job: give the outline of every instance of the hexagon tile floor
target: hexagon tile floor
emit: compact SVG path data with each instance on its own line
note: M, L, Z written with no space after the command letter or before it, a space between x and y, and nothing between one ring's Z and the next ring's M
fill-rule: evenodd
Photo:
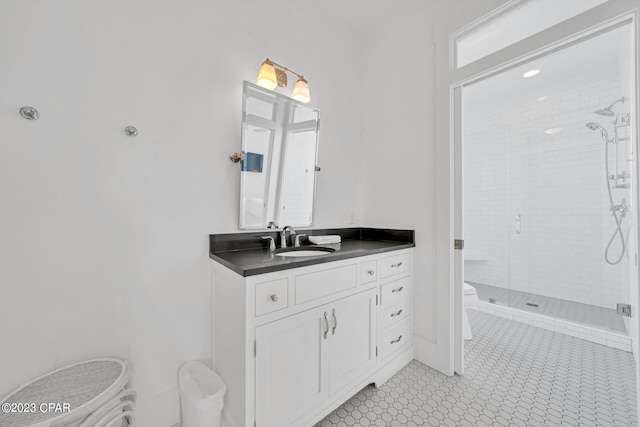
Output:
M485 426L600 426L637 426L637 415L634 359L630 353L488 314L470 310L468 312L474 338L465 345L466 370L464 375L448 377L414 360L378 389L369 385L321 421L315 427L378 426L464 426L468 427Z

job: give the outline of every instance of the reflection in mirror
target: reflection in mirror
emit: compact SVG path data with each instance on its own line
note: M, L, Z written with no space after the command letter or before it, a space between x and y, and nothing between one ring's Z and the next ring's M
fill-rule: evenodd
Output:
M271 221L281 226L288 225L296 227L313 225L313 219L318 138L319 110L294 100L286 96L272 92L245 81L243 95L242 148L240 210L239 228L244 229L265 229Z

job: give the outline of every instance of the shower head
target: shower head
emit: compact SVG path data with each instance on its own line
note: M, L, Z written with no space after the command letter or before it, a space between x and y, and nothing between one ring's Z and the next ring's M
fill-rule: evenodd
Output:
M593 112L599 115L610 117L613 117L615 114L608 108L604 108L606 109L599 109Z
M594 112L595 113L600 115L609 117L613 117L615 114L611 109L614 105L621 102L624 103L625 99L625 97L624 96L619 99L613 102L612 104L607 107L603 109L599 109Z
M590 122L585 125L591 130L600 130L601 132L602 137L605 144L609 142L609 139L607 131L600 125L596 123Z

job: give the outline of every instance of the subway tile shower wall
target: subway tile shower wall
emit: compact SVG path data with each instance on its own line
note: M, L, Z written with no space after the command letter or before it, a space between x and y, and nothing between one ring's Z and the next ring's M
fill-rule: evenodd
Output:
M628 96L625 80L618 77L618 71L613 69L607 73L599 72L581 79L584 83L569 90L555 90L543 101L532 100L504 110L465 111L465 280L614 309L617 302L628 302L628 258L613 266L606 263L603 254L608 241L615 230L606 189L604 157L604 145L598 132L589 130L584 124L592 121L602 124L612 134L611 119L592 113L597 109L606 106L623 95ZM629 142L619 143L619 164L628 170ZM629 190L614 190L615 204L623 197L630 201ZM518 213L521 217L521 234L515 232L515 219ZM618 240L612 248L613 259L621 252ZM551 135L544 132L552 128L563 128L560 132ZM617 112L628 111L628 103L616 107ZM595 80L595 74L609 76Z

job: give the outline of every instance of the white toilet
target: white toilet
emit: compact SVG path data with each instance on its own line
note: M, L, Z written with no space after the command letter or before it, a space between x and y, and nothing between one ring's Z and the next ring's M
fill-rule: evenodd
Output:
M476 290L473 286L466 282L465 282L463 287L464 291L464 304L465 308L468 307L474 307L479 300L478 297Z
M463 303L464 308L463 313L463 336L465 340L469 340L473 338L471 330L466 311L466 308L475 306L475 304L479 301L477 293L475 288L471 285L465 282L463 287L464 293L464 299Z

